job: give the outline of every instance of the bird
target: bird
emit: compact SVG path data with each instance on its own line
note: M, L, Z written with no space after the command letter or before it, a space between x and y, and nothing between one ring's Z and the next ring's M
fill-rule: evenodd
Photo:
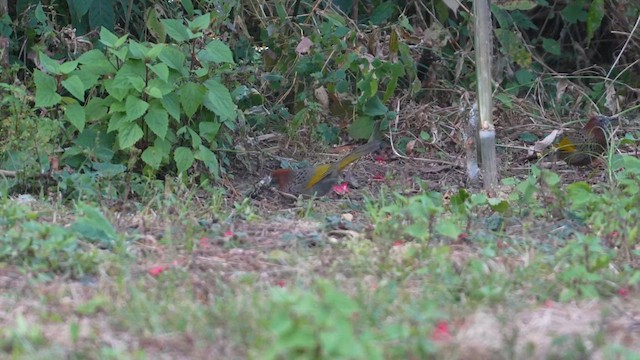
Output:
M589 165L593 160L601 155L607 150L609 143L609 136L612 122L617 121L617 117L609 117L601 115L595 115L579 130L568 131L559 141L556 145L557 155L568 164L574 166L582 166Z
M278 169L272 172L271 179L271 184L277 186L280 191L293 195L320 196L326 195L337 181L340 173L345 167L361 158L363 156L382 148L385 143L381 140L373 140L356 148L350 153L338 161L328 164L324 164L297 169Z

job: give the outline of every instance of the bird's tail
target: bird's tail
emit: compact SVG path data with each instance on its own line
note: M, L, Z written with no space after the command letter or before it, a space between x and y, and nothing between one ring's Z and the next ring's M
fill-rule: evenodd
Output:
M311 178L307 183L306 189L310 189L324 179L330 176L337 176L345 167L361 158L363 156L367 154L380 149L384 146L384 142L381 140L374 140L358 147L339 161L333 163L316 166L316 170Z
M361 157L370 153L377 150L381 149L384 144L383 140L374 140L358 147L339 161L336 164L338 171L342 171L345 167L361 158Z

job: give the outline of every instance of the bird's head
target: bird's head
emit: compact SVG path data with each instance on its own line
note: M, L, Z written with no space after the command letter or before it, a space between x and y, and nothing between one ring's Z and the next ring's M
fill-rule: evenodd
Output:
M274 171L273 171L271 175L272 180L271 181L272 186L273 185L277 185L280 189L284 187L291 182L293 174L293 170L291 169L278 169Z
M610 117L602 115L595 115L590 118L589 122L583 127L583 131L588 134L592 136L598 143L602 144L606 144L608 141L608 134L610 134L612 126L618 121L618 117Z

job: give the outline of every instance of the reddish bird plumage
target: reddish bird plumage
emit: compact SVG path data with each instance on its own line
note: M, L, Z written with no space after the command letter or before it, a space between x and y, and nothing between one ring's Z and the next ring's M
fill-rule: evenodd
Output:
M339 161L329 164L324 164L298 169L278 169L272 172L272 184L276 185L281 191L295 195L314 195L323 196L331 190L331 186L337 182L340 173L345 167L361 158L363 156L379 149L383 146L383 141L376 140L358 147Z
M596 158L602 155L606 150L608 146L608 140L612 121L617 120L615 118L599 115L592 117L581 129L567 132L560 140L557 145L558 156L569 165L579 166L588 165Z

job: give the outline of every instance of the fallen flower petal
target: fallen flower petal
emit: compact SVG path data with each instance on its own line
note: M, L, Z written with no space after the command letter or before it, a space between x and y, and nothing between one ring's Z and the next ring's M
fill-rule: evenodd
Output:
M348 193L349 192L348 183L346 182L342 182L344 183L337 184L332 186L333 191L339 195L344 195Z
M397 240L393 242L393 245L394 247L401 246L405 243L404 242L403 240Z
M622 297L624 297L628 296L629 291L628 288L624 287L623 287L618 290L618 295Z
M159 266L155 266L149 269L148 272L151 276L156 277L161 274L164 270L168 269L168 267L163 267L165 266L157 265Z
M436 324L436 325L431 336L431 339L435 341L445 341L450 339L451 338L451 334L449 332L448 327L448 323L445 321L441 321Z

